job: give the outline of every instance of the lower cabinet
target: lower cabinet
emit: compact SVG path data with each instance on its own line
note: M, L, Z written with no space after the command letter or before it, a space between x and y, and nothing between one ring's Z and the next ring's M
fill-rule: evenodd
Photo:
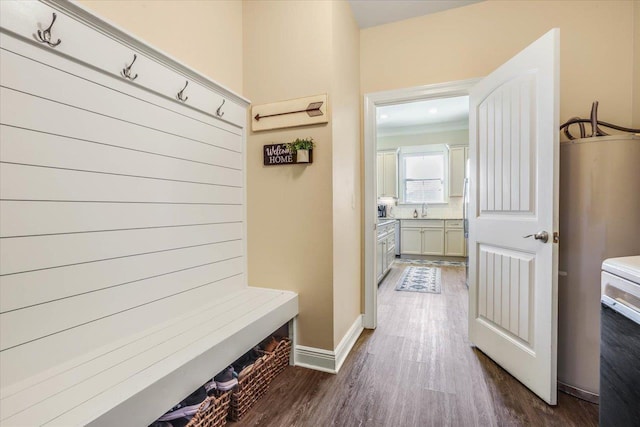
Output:
M408 255L462 256L465 256L464 239L464 235L462 227L462 220L429 220L403 220L401 224L401 253Z
M444 230L440 229L424 228L422 231L422 254L427 255L444 255Z
M462 229L445 229L445 256L465 256L464 239L464 233Z
M383 226L379 226L377 235L376 256L376 275L378 284L390 269L391 265L395 259L395 223L392 222Z
M461 257L466 256L465 249L465 243L463 225L463 220L445 220L445 246L444 255L449 256L457 256Z
M421 228L409 228L401 227L401 254L422 254L422 237Z
M376 275L378 283L382 278L384 276L386 255L385 247L386 245L384 239L378 239L376 247Z

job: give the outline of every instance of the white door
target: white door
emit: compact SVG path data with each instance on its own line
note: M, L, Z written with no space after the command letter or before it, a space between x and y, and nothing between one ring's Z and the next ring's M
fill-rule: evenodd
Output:
M554 28L476 85L470 92L470 139L471 175L469 217L469 265L470 269L469 338L476 346L549 404L556 405L557 311L557 246L553 241L553 233L558 229L559 91L559 30ZM544 231L549 235L546 242L541 238Z

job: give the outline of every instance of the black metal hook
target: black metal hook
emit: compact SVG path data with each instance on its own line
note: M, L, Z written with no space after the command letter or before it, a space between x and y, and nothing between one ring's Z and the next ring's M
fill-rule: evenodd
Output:
M224 116L225 113L221 111L222 108L225 103L225 101L227 100L223 99L222 103L218 108L216 111L217 116L220 117Z
M177 97L177 99L181 101L181 102L185 102L188 100L188 96L184 97L184 91L187 87L189 82L187 80L184 87L184 88L178 92Z
M138 76L137 72L134 76L131 76L131 68L135 62L137 58L137 54L134 54L134 57L132 63L124 68L121 73L122 76L132 81L136 79Z
M53 13L53 18L51 23L49 27L43 31L39 30L37 32L38 39L39 39L41 43L45 43L52 47L56 47L57 46L61 43L61 39L58 39L57 42L53 43L51 41L51 30L55 22L57 17L56 13Z

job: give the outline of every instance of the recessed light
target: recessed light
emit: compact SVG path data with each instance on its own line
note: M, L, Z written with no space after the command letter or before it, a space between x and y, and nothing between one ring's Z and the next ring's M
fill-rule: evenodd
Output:
M387 119L389 116L386 114L381 114L380 117L382 119Z
M436 114L438 112L437 108L431 108L427 111L431 114Z

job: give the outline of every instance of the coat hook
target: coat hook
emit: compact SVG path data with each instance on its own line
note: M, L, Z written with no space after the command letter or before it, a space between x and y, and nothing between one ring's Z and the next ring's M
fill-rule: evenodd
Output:
M56 13L53 13L53 18L51 23L49 27L43 31L39 30L37 31L37 35L41 43L45 43L52 47L56 47L57 46L61 43L60 39L53 43L51 41L51 30L55 22L57 17Z
M137 58L137 54L134 54L134 57L132 63L124 68L121 73L122 76L132 81L136 79L138 76L137 72L133 77L131 74L131 68L135 62Z
M225 113L221 111L222 108L225 103L225 99L224 98L221 105L220 105L216 111L217 116L220 117L224 116Z
M188 85L188 81L186 81L184 88L178 92L177 97L177 99L181 101L181 102L185 102L188 100L188 96L184 97L183 94Z

